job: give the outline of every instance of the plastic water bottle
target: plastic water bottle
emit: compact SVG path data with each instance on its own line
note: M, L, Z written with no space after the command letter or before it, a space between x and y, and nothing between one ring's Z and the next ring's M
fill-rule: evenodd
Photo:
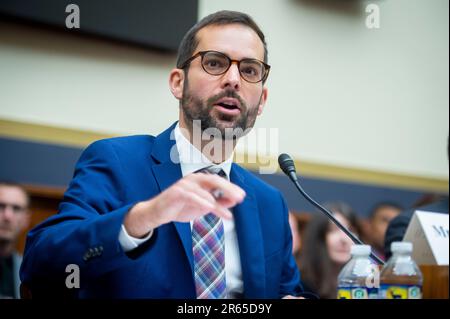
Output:
M380 277L381 284L380 293L380 297L384 299L422 299L422 287L423 279L421 271L411 256L413 245L409 242L393 242L391 245L392 256L385 265L382 270Z
M354 245L351 249L352 258L350 260L341 271L338 277L338 288L337 299L378 299L379 277L379 268L369 257L371 250L370 246L366 245Z

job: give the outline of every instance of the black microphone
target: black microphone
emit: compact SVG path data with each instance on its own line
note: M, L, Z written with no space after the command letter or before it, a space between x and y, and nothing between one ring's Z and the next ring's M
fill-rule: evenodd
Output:
M278 160L279 165L283 172L289 177L296 187L300 192L308 201L322 212L339 228L356 244L365 245L360 239L351 232L335 218L331 212L322 206L308 195L303 189L300 184L297 177L296 171L295 164L291 157L287 154L284 153L279 155ZM383 260L371 251L370 257L374 260L380 265L384 265Z

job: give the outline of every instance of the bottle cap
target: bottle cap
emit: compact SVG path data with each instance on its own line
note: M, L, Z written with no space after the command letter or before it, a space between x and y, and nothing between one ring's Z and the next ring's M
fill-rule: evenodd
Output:
M371 251L371 247L368 245L353 245L351 248L351 255L365 256L369 256Z
M391 250L393 253L396 252L400 252L411 253L413 249L413 246L411 242L392 242L391 245Z

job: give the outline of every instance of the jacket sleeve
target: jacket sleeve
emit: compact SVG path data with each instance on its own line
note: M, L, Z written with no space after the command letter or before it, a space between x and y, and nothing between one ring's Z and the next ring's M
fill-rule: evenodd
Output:
M23 263L21 267L21 281L31 285L34 279L49 280L67 277L66 267L71 264L78 265L82 279L99 276L133 261L125 254L118 241L119 232L125 215L134 204L125 202L125 194L123 169L111 143L107 139L93 143L84 151L76 165L74 176L65 194L58 213L37 226L28 233Z

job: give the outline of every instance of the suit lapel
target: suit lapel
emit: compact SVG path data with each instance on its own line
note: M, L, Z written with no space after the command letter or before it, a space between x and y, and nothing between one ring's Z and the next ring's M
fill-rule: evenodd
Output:
M244 285L244 294L245 298L260 298L265 296L265 271L264 252L260 222L259 212L256 199L253 188L245 184L244 177L238 172L237 165L233 164L230 174L230 181L245 190L246 194L245 200L240 204L235 206L233 210L240 254L241 259L242 273Z
M176 124L176 123L156 137L151 155L155 159L156 163L152 167L153 172L161 192L168 188L177 181L182 178L182 173L178 158L178 153L173 135L173 130ZM173 222L176 230L182 243L191 268L191 272L193 273L193 264L192 241L190 223Z

